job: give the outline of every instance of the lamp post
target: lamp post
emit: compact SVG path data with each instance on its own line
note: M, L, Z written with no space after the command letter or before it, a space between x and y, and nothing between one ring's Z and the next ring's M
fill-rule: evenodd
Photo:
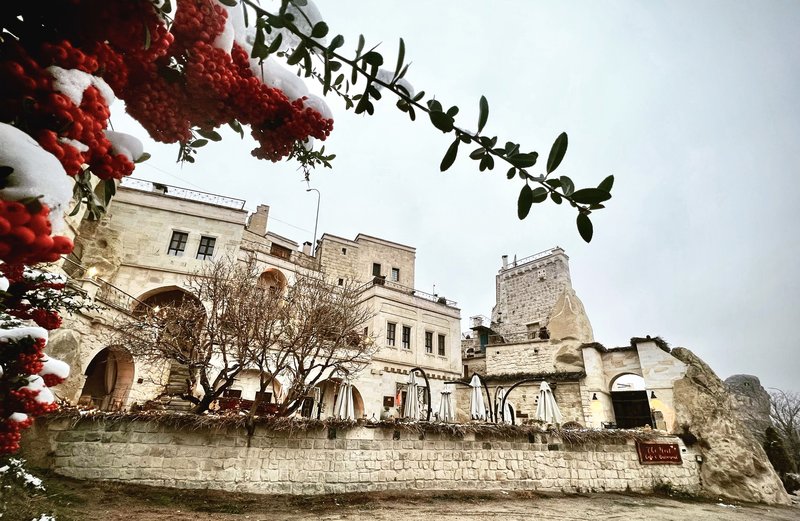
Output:
M316 242L319 213L321 194L319 190L314 188L308 188L306 192L315 191L318 197L316 213L314 232L312 247L312 256L315 256L316 250Z

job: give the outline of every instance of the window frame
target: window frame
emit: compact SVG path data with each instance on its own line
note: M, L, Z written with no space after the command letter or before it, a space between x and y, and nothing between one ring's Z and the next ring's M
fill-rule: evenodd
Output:
M372 267L372 273L373 277L380 277L381 273L382 267L380 263L373 262Z
M387 322L386 333L386 338L387 346L392 347L396 347L396 333L397 323L391 322Z
M447 356L446 353L446 334L438 334L437 352L438 356Z
M431 331L425 331L425 350L426 354L433 354L433 334L435 334Z
M398 268L391 268L390 275L390 281L397 282L401 281L400 280L400 269Z
M190 233L178 230L173 230L171 236L168 246L167 255L181 257L184 255L188 242L189 234ZM177 244L178 248L173 246L176 242L176 235L184 237L182 241L178 237Z
M411 326L403 325L401 332L401 346L405 349L411 349L411 334L412 330Z
M198 260L212 260L215 252L216 242L217 238L212 236L205 235L201 235L200 240L195 258ZM208 240L212 241L210 253L206 252L201 254L201 249L205 246L208 250L208 244L204 245L204 240Z

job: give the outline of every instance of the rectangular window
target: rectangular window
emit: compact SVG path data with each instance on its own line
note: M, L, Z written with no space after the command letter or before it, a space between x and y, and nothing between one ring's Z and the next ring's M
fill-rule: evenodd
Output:
M339 286L343 286L344 284L344 280L343 278L339 278L338 280L338 284Z
M446 351L445 348L445 335L439 334L438 337L438 355L441 356L445 356Z
M168 251L168 255L178 256L182 256L185 250L186 244L188 237L188 233L176 231L173 231L171 240L169 246Z
M343 247L341 250L343 255L346 255L347 253L347 249Z
M286 260L290 260L291 255L291 251L290 249L272 242L270 249L270 254L272 255Z
M425 331L425 352L428 353L432 354L433 352L433 333L429 331Z
M387 325L386 338L388 346L395 346L396 323L389 323Z
M373 263L372 272L373 276L378 278L381 274L381 265L378 263Z
M400 272L401 271L397 268L392 268L391 271L391 281L398 282L399 282Z
M411 349L411 326L402 326L402 347L406 349Z
M199 260L208 260L212 258L214 250L215 244L216 239L211 237L201 236L200 242L198 250L196 257Z

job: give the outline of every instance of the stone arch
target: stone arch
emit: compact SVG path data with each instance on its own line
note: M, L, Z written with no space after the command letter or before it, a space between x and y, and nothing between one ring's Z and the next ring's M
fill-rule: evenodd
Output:
M79 404L92 405L102 410L121 410L125 406L134 381L135 365L131 353L121 346L110 346L101 349L93 356L83 370L85 378Z
M189 299L201 305L202 305L199 299L184 289L174 285L159 287L149 290L138 297L133 310L135 312L144 304L151 307L171 305L177 304L181 302L185 299Z
M319 411L320 417L324 418L333 416L333 412L334 406L342 380L341 378L330 378L317 384L315 387L319 389L319 402L313 403L313 412L312 417L316 418ZM363 417L365 413L364 402L361 393L356 386L351 381L353 396L354 415L356 419ZM322 407L318 408L321 403Z
M620 428L629 428L642 427L646 425L653 425L649 398L646 388L644 379L641 374L629 371L617 375L611 380L609 388L616 426Z
M261 273L258 279L258 285L262 287L271 289L273 291L283 294L288 286L288 280L281 270L274 268L270 268Z

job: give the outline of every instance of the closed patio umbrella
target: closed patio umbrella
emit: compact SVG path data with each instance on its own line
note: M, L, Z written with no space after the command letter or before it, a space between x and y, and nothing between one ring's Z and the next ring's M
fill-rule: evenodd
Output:
M506 392L503 387L499 387L496 392L495 401L495 405L497 413L497 417L496 419L497 423L502 423L513 424L513 405L506 399L504 411L502 405Z
M409 375L407 383L407 392L406 399L403 410L403 417L415 420L420 420L420 411L418 395L418 387L416 380L415 373L412 371Z
M334 415L336 418L348 420L354 420L355 418L352 389L352 386L348 381L341 384L334 408Z
M454 418L452 400L452 386L449 384L445 384L441 393L441 398L438 416L439 420L443 422L452 422Z
M538 401L535 419L547 423L554 424L558 424L562 423L563 417L553 396L552 390L547 383L543 381L540 386L539 396Z
M480 379L476 373L472 378L469 384L471 388L470 401L470 415L472 420L486 420L486 409L482 392L482 387Z

